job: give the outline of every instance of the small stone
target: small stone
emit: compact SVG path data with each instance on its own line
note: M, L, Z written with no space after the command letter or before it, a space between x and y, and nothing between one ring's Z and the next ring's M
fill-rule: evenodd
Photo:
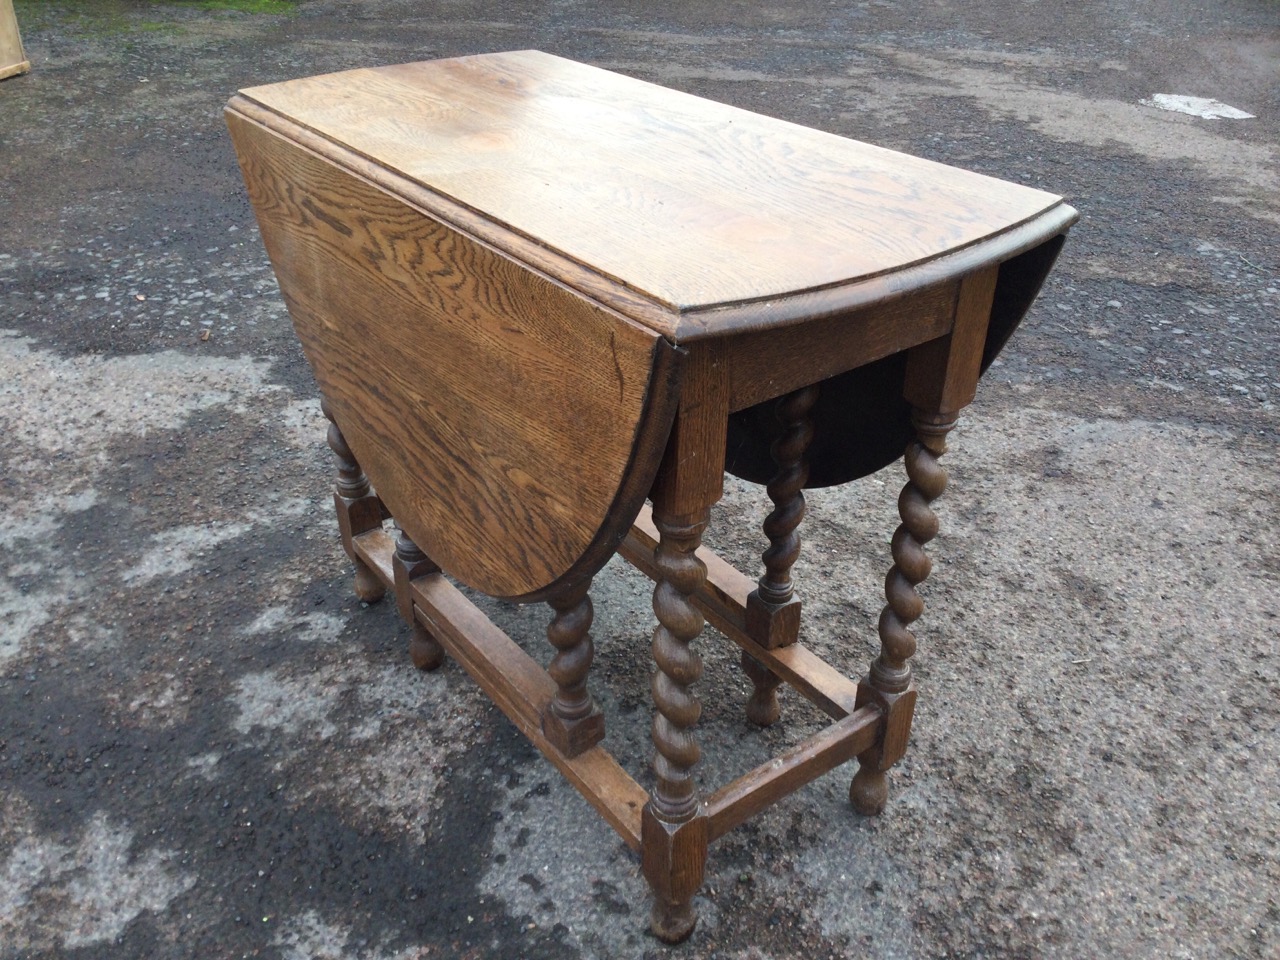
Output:
M1107 306L1113 308L1119 308L1123 305L1120 301L1112 299L1107 302Z

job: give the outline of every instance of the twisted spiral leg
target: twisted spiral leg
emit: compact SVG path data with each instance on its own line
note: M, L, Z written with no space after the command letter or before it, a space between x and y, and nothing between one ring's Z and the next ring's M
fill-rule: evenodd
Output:
M654 557L659 576L652 604L659 623L653 634L652 649L658 669L652 680L652 694L656 709L652 732L656 752L654 762L657 785L651 804L661 820L676 823L692 818L698 807L692 770L701 756L692 731L699 718L702 707L690 688L701 677L702 661L691 645L704 627L704 617L690 599L706 579L706 566L695 555L707 522L707 513L690 523L681 523L655 512L654 521L661 537Z
M885 580L886 603L879 620L880 653L859 689L857 704L876 702L885 713L884 733L879 744L859 757L860 767L850 786L850 800L855 809L868 816L882 812L887 798L886 771L905 751L915 697L910 660L916 649L916 639L909 627L923 612L923 600L915 589L929 574L932 564L923 547L938 534L939 521L930 504L944 492L948 476L937 460L946 452L945 437L956 421L954 415L926 415L918 411L912 416L918 437L909 444L904 458L908 480L898 500L901 522L892 539L893 564Z
M693 732L702 708L691 689L702 673L701 659L691 646L704 625L703 617L690 599L705 581L706 567L695 555L709 516L708 510L685 516L666 514L655 501L654 521L661 538L654 554L658 575L653 604L658 621L651 644L658 669L653 678L652 693L656 708L653 725L655 789L642 814L642 870L654 894L650 928L663 942L676 943L690 936L697 922L692 899L702 883L708 841L706 817L701 813L692 770L701 756Z
M557 651L547 670L558 686L552 706L561 718L569 720L578 719L591 711L592 700L586 689L586 680L594 655L592 640L588 631L593 621L593 608L588 592L589 582L549 601L555 613L547 631L548 639Z
M409 590L409 584L414 578L438 571L439 567L430 560L402 528L396 540L393 567L397 604L402 616L409 624L412 630L409 648L410 658L417 668L424 671L436 670L444 661L445 651L439 642L424 625L418 622Z
M380 526L382 522L382 505L371 489L369 482L337 424L327 400L322 398L322 412L330 422L327 434L327 441L338 462L334 499L345 549L355 565L355 591L359 599L368 603L378 602L385 594L386 589L378 576L356 556L351 541L354 536Z
M765 571L746 601L745 624L747 632L754 641L767 649L776 649L797 642L802 604L794 595L791 570L799 555L801 540L798 529L805 512L803 490L808 477L807 451L813 436L813 425L808 415L817 401L818 387L811 386L789 393L776 402L775 413L782 425L782 432L770 448L777 469L766 489L775 506L763 524L763 530L770 542L762 555ZM756 684L758 696L771 695L776 686L764 688Z
M885 580L886 605L882 611L879 622L881 653L871 667L872 680L877 689L888 692L901 692L909 685L911 678L910 659L916 651L916 639L908 626L923 613L923 601L915 587L926 579L931 569L931 561L923 547L938 534L939 520L929 504L945 490L947 477L937 460L939 454L918 440L909 445L904 459L909 480L899 496L899 512L902 522L892 538L891 549L894 562Z
M803 490L809 471L806 455L813 438L813 425L808 416L818 398L818 386L808 386L780 398L775 412L785 429L772 445L771 453L778 470L765 488L775 507L763 523L763 530L771 545L761 554L766 571L759 580L758 591L761 600L774 605L784 604L794 596L790 570L799 556L801 544L798 528L805 512Z
M547 629L548 640L557 651L547 669L557 686L557 692L543 716L543 730L566 756L575 756L601 740L604 734L604 717L587 690L586 682L594 656L593 642L589 632L593 619L593 607L589 596L590 580L552 598L549 602L555 613Z

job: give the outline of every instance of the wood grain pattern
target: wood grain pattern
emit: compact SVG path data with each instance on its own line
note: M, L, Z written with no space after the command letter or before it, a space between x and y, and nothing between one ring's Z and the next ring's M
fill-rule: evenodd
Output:
M747 331L726 339L724 349L730 379L729 396L730 409L735 412L945 335L951 328L955 307L957 283L947 282L926 287L911 296L898 296L852 311L799 324Z
M243 96L461 208L481 213L494 227L485 237L523 256L529 243L587 271L551 269L552 275L604 298L612 287L623 311L634 293L674 315L705 313L733 304L764 303L806 292L850 286L990 240L1063 206L1057 197L683 94L532 50L345 72L245 90ZM733 315L657 320L662 332L677 340L715 331Z
M365 182L231 112L228 118L262 233L305 352L344 436L381 497L416 544L453 576L492 596L531 599L592 575L611 555L650 486L674 412L677 356L657 335L524 268Z
M687 347L683 388L661 463L649 496L668 516L688 518L701 515L722 497L723 491L725 439L728 421L730 372L722 340L701 342Z
M697 914L693 904L693 898L702 885L709 841L706 818L699 809L688 819L676 823L660 819L651 803L644 808L642 818L642 848L641 869L650 886L654 896L651 914L650 931L660 940L669 944L679 943L689 937L697 924Z
M813 735L708 796L704 802L710 839L717 839L758 812L870 747L876 739L881 719L880 710L869 707L860 709Z
M387 589L395 589L395 541L386 529L380 527L355 536L352 540L352 553L362 562L380 579Z
M1056 197L688 96L536 52L526 51L340 73L245 91L228 106L228 119L260 227L300 338L323 392L340 465L337 502L344 542L372 592L394 583L398 607L415 626L415 662L433 668L448 651L641 855L641 868L655 894L652 931L672 943L692 932L709 841L836 764L860 757L850 796L859 811L877 813L888 791L884 771L906 751L916 696L909 665L927 560L944 430L973 395L980 371L1028 305L1076 213ZM915 430L880 630L882 654L857 685L796 642L799 611L790 586L813 423L839 422L837 445L881 456L880 438L815 407L815 382L831 403L894 437L913 405ZM655 580L655 790L649 797L596 742L604 727L585 686L591 659L589 580L617 547ZM755 690L747 713L759 724L777 718L777 682L784 679L837 722L703 800L696 779L698 638L705 618L739 644ZM758 585L699 544L723 483L723 466L744 459L761 402L785 394L763 577ZM557 654L546 672L447 581L441 569L487 594L522 600L549 599L556 614L547 634ZM390 510L404 529L397 548L382 525Z
M956 412L971 403L976 394L999 269L996 264L964 277L958 288L952 329L948 335L915 348L908 353L903 392L905 400L914 407L922 410Z

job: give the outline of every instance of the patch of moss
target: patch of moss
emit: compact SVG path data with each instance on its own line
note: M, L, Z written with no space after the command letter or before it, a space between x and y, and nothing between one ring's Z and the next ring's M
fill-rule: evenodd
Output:
M284 14L292 12L296 4L296 0L187 0L183 5L197 7L208 10L225 10L256 14Z
M85 0L65 0L61 2L41 2L37 0L15 0L15 9L21 30L33 32L40 30L62 30L73 36L111 36L129 31L132 25L125 13L127 6L118 0L102 0L96 3Z
M183 32L183 24L162 20L165 10L197 9L207 11L225 11L252 14L285 15L295 11L298 0L13 0L20 24L28 30L61 29L79 36L113 36L133 32ZM144 20L139 17L143 13L152 15Z

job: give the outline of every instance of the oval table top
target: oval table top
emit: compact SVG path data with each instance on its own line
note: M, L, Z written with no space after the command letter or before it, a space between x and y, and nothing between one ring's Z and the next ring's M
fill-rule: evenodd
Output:
M997 237L1062 205L1054 195L722 104L537 51L516 51L348 71L246 89L241 96L362 157L434 199L480 216L467 227L492 243L679 343L735 328L790 321L798 311L778 310L777 300L825 291L824 310L866 298L856 288Z

